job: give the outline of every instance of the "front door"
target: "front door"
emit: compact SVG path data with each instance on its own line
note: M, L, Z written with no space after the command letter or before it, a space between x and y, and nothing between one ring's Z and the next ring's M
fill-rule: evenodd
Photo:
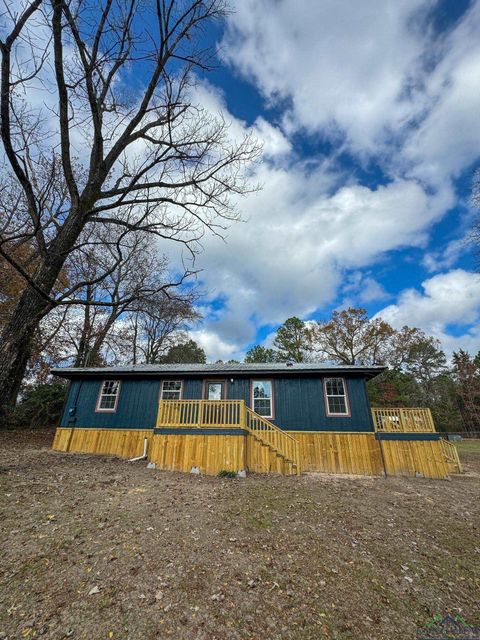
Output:
M207 381L205 388L205 399L210 400L220 400L225 399L225 381Z
M203 416L203 423L206 425L217 425L222 424L225 420L224 411L225 413L225 408L221 402L215 402L213 403L209 402L204 405ZM205 381L205 400L210 401L220 401L225 399L226 384L224 380L217 381Z

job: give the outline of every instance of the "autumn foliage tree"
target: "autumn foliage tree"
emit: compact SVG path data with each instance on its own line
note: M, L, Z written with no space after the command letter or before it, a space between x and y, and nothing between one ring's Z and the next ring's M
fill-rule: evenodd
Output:
M439 341L418 328L406 326L396 329L380 318L370 319L364 308L351 308L333 312L330 320L304 322L297 318L291 318L278 328L273 348L256 345L247 352L244 362L284 362L289 359L299 362L310 361L327 362L340 365L385 365L386 370L368 382L369 397L373 406L396 407L410 407L425 406L431 408L437 428L444 431L480 430L480 355L474 358L461 351L453 356L453 370L449 366Z
M340 311L334 311L330 320L326 322L314 321L309 328L309 333L313 351L323 360L330 360L342 364L350 365L361 364L382 364L386 361L389 342L394 331L387 323L379 319L373 320L369 319L364 308L350 308Z

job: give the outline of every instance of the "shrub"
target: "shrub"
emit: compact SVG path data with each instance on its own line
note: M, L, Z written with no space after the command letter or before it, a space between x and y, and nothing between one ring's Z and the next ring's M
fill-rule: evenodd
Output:
M235 478L237 477L237 473L234 471L225 470L221 470L218 474L218 477L223 478Z
M59 422L61 415L67 391L67 385L58 382L47 384L39 384L26 389L19 402L12 413L9 421L13 426L40 427L54 426Z

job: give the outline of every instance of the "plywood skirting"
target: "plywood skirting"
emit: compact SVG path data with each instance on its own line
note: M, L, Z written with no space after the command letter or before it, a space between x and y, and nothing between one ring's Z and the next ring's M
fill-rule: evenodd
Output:
M428 478L446 478L449 472L447 463L442 452L439 440L380 440L387 475L397 475L414 476L420 474Z
M147 438L150 442L153 437L153 430L135 429L124 429L62 428L57 428L52 448L58 451L80 453L90 453L116 456L130 458L142 455L144 448L144 439Z
M190 472L193 467L198 467L201 473L215 475L224 470L237 472L245 468L245 436L239 435L166 435L158 434L153 436L149 456L149 460L156 463L157 468L178 471Z
M301 465L302 471L316 471L330 473L356 474L367 475L384 475L384 469L379 444L375 439L375 433L360 433L310 432L306 433L295 431L288 432L295 437L299 442Z
M154 435L153 430L127 429L57 428L53 444L53 450L76 453L91 453L131 458L143 454L144 438L148 439L148 459L156 463L158 468L189 472L192 467L199 467L201 473L216 475L222 470L236 471L247 469L252 472L294 474L295 469L267 445L262 443L254 435ZM441 449L440 440L375 440L375 433L290 432L299 442L301 470L334 473L371 475L399 475L414 476L419 474L429 478L446 478L450 470Z

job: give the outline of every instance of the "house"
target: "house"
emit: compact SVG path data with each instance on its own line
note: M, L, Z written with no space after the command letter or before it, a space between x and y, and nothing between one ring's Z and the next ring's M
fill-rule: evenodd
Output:
M457 463L455 447L439 438L428 409L370 409L365 382L382 372L384 367L332 366L316 363L232 364L202 364L139 365L102 368L56 368L51 373L71 380L62 420L54 439L54 450L108 454L131 458L145 455L157 468L215 474L223 470L294 474L306 471L375 475L400 474L445 477L454 470Z

